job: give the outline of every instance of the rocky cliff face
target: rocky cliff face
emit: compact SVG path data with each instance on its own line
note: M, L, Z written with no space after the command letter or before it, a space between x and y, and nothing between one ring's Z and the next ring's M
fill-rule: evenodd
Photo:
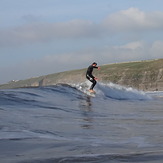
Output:
M101 70L100 71L94 70L94 75L98 77L99 78L99 82L103 82L106 83L111 82L125 86L130 87L132 87L140 90L149 91L163 91L163 59L159 59L159 60L146 61L136 62L123 63L115 64L110 64L101 66ZM25 87L34 87L43 86L54 85L60 83L72 84L77 83L85 82L86 80L85 75L86 69L80 69L82 70L66 71L68 72L57 73L30 79L13 82L6 84L0 86L0 89L12 88Z
M110 82L113 82L122 85L130 87L133 87L140 90L149 91L163 91L163 68L162 68L155 70L151 72L152 71L143 71L138 73L134 73L131 75L127 75L130 74L127 69L122 72L122 74L118 76L113 80L110 80Z

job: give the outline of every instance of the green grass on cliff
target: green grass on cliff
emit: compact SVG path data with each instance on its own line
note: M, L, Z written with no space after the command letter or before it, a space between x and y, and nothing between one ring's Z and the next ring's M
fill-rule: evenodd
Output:
M109 81L110 80L114 81L119 80L119 79L125 72L126 78L133 78L140 79L142 76L143 72L150 72L151 76L151 79L155 74L155 72L159 69L163 68L163 59L158 59L160 60L154 60L144 61L134 62L122 63L106 65L101 66L101 72L100 70L99 74L104 74L102 75L107 81L107 77Z

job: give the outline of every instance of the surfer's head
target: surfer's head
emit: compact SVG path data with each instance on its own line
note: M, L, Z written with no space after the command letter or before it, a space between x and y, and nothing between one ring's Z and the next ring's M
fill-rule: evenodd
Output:
M97 66L97 63L95 62L92 63L93 66Z

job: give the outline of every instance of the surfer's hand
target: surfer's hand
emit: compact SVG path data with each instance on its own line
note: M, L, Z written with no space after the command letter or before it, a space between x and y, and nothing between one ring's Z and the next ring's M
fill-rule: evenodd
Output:
M99 79L95 77L94 79L97 80Z
M100 67L98 67L98 70L100 70Z

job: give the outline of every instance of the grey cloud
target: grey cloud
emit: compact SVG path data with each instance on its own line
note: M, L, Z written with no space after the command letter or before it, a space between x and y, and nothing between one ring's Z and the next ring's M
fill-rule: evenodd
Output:
M59 39L70 39L87 38L91 38L98 37L99 33L100 33L99 30L98 25L93 23L93 22L81 20L71 20L73 21L58 23L36 23L26 24L22 26L16 27L12 29L8 29L0 30L0 36L1 34L0 41L0 46L6 46L23 44L27 43L40 42L46 42Z
M105 19L98 24L91 21L81 20L73 20L65 22L49 23L34 22L10 29L0 29L0 47L6 46L27 44L42 42L46 42L61 39L75 40L76 39L98 39L105 38L110 36L115 37L119 37L121 32L127 38L131 37L131 35L135 38L139 36L140 39L142 33L149 32L155 32L163 29L163 12L152 12L146 13L136 8L129 8L128 10L124 10L110 15ZM24 19L28 19L32 20L34 16L26 15Z
M125 31L134 31L136 30L145 32L143 31L146 31L156 29L162 29L163 27L163 12L148 12L148 13L138 10L140 9L134 8L129 8L129 9L118 12L110 15L105 19L103 23L105 27L111 30L116 32L120 31L124 32Z

